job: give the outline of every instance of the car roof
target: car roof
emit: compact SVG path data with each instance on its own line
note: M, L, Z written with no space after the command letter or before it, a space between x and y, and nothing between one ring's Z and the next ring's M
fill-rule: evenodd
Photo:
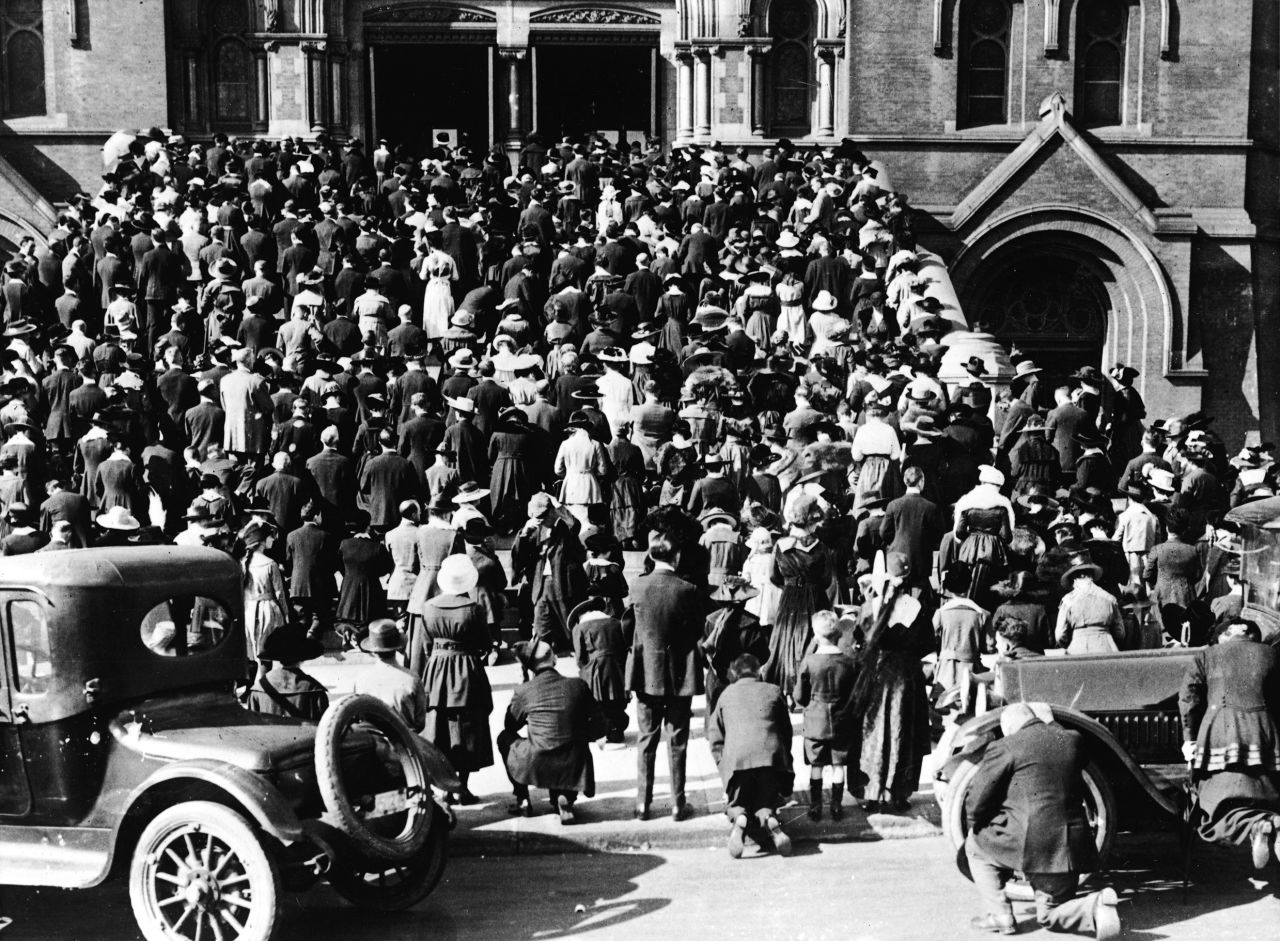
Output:
M96 587L118 587L136 590L171 585L189 585L202 582L217 584L229 576L236 577L239 568L233 558L222 551L201 547L151 546L131 546L34 553L0 558L0 588L70 586L79 588Z

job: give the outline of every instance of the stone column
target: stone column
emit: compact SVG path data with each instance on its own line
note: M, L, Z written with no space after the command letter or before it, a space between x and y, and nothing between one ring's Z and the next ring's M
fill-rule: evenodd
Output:
M686 144L692 139L694 131L694 81L693 56L688 50L676 53L677 73L677 143Z
M327 130L328 125L327 104L328 79L325 60L325 46L320 43L303 43L301 47L305 56L306 76L306 96L307 112L306 119L313 134Z
M508 81L508 128L505 143L513 168L517 167L519 153L523 146L522 102L520 89L521 77L520 63L527 57L528 51L526 47L504 47L499 49L499 55L507 63Z
M694 137L700 141L709 142L712 128L711 51L703 49L695 52L694 73Z
M834 133L835 70L834 65L836 54L835 48L820 47L817 52L818 64L818 113L819 125L817 131L819 137L832 137Z
M766 74L767 48L760 46L748 46L746 50L749 60L749 88L751 133L755 136L764 136L766 121Z

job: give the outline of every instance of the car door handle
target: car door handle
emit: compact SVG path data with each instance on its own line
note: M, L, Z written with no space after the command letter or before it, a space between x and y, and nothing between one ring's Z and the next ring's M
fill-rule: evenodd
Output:
M29 714L29 706L25 703L20 703L13 707L11 721L15 724L29 724L31 720Z

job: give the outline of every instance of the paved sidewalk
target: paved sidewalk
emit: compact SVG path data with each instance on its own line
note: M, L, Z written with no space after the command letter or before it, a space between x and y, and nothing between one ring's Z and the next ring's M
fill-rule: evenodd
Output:
M509 816L505 810L511 799L511 786L500 763L471 775L470 788L484 803L458 809L459 824L453 835L452 852L463 855L514 855L548 853L722 847L727 836L723 787L704 735L705 699L696 698L687 757L687 797L695 817L678 823L671 821L666 746L660 747L651 819L635 821L635 715L632 707L626 746L592 747L597 787L596 797L578 799L578 824L563 827L549 807L545 790L532 792L541 815L531 818ZM834 823L827 812L819 823L807 820L807 767L803 761L798 715L794 715L793 755L796 772L796 801L781 810L780 818L794 839L836 842L913 838L940 834L939 813L929 787L929 767L924 770L922 790L913 797L911 811L902 815L866 814L846 794L844 820ZM368 655L356 651L310 662L304 667L331 689L331 695L349 692L353 668L368 661ZM522 681L519 665L512 663L487 668L495 703L490 732L496 738L514 687ZM561 658L559 671L572 676L576 669L571 658Z

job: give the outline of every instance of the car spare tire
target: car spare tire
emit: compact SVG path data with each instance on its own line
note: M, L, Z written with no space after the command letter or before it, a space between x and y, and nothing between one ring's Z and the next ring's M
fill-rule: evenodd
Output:
M435 804L431 795L429 778L416 736L393 710L371 695L353 695L336 701L321 717L315 741L315 760L318 785L332 825L347 836L359 854L369 861L407 861L424 847L432 826ZM363 740L355 747L346 747L347 738L354 730Z

